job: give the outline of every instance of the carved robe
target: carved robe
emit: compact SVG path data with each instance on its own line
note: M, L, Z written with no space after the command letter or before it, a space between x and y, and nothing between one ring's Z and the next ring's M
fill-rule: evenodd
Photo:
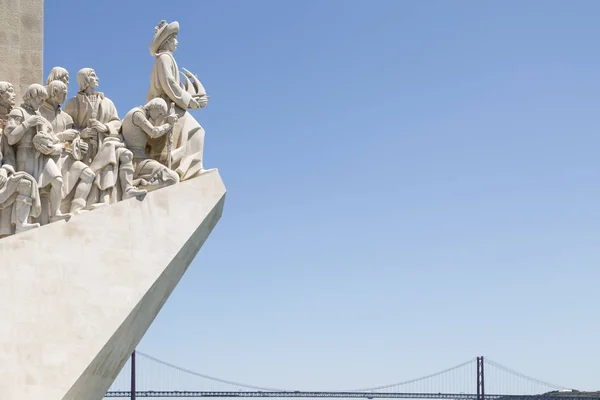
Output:
M1 159L0 163L3 165L8 164L14 168L16 168L16 156L13 147L9 145L6 137L3 133L4 127L7 121L8 115L11 110L10 108L6 108L0 105L0 149ZM12 208L8 204L0 210L0 236L9 235L14 233L14 228L12 224L14 216Z
M30 187L30 193L26 194L28 198L24 201L31 202L32 206L30 216L37 219L41 212L41 202L37 183L32 176L24 172L18 172L13 175L7 166L10 165L14 170L16 167L16 159L14 149L9 144L3 130L10 110L0 106L0 175L4 175L7 179L4 185L0 187L0 237L10 235L15 233L15 227L17 220L15 205L15 201L19 195L19 186L23 186ZM28 184L23 185L24 181Z
M84 139L90 146L87 156L84 160L88 165L91 164L97 155L102 144L107 137L119 138L119 132L121 125L121 121L114 103L101 92L97 92L89 96L83 93L79 93L74 97L68 100L65 106L65 112L72 117L75 129L82 130L88 127L89 120L93 118L106 125L109 131L106 133L99 133L97 140L91 139Z
M99 133L97 139L83 139L90 146L86 156L83 160L96 175L93 187L88 199L88 206L98 203L106 203L111 204L120 200L121 196L119 181L119 171L120 159L123 153L128 151L120 138L121 121L113 102L99 91L90 96L83 93L78 93L66 103L65 112L72 117L75 129L80 130L87 128L90 119L94 118L108 127L109 131L105 133Z
M50 103L44 102L40 107L40 113L44 118L50 122L57 137L60 141L67 144L61 155L55 157L57 165L61 171L63 179L62 195L63 199L67 198L76 186L78 181L83 178L84 171L89 168L81 159L87 155L78 148L80 139L67 141L62 138L61 133L74 128L73 118L65 112L61 110L60 106L56 108ZM87 174L92 174L91 169Z
M15 168L16 168L16 155L13 147L8 143L6 135L2 135L0 141L0 153L2 153L2 160L3 164L8 164ZM3 130L8 118L8 114L10 113L11 109L4 107L0 105L0 132Z
M180 82L178 66L171 52L162 52L157 55L150 79L150 88L148 92L146 102L159 96L169 104L174 101L176 113L179 119L175 125L173 135L172 167L180 176L182 181L198 176L203 170L203 155L205 131L195 119L187 110L192 96L184 90ZM168 152L165 137L154 140L149 140L150 156L166 165L168 158Z
M36 179L26 172L17 172L13 174L8 166L12 167L12 169L17 170L16 153L14 147L9 144L8 138L4 131L11 109L0 106L0 166L0 174L8 178L6 183L0 187L0 237L14 234L16 225L19 223L17 214L16 203L17 199L27 203L31 206L30 217L37 218L41 215L41 200Z
M31 206L31 211L29 215L33 218L37 218L41 213L41 201L37 184L35 180L32 176L24 172L17 172L13 174L4 165L0 170L0 174L7 178L5 184L0 187L0 237L10 235L15 233L15 227L18 222L16 213L15 202L18 200L26 202ZM19 193L22 191L27 193Z
M16 171L22 171L31 175L37 182L39 188L42 189L51 184L54 179L61 177L61 172L52 156L41 154L35 149L33 142L35 136L39 133L43 133L53 138L54 143L59 143L58 139L55 137L50 123L46 121L44 125L40 126L30 127L25 122L28 118L34 115L40 115L40 113L27 106L15 108L10 112L4 130L8 143L16 148Z

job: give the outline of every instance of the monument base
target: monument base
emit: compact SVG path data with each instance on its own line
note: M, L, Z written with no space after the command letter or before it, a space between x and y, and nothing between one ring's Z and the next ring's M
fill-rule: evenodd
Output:
M148 194L142 199L129 199L104 208L12 236L0 240L0 252L3 260L0 271L0 399L5 400L101 400L173 290L221 216L226 192L218 171L211 171L196 178Z

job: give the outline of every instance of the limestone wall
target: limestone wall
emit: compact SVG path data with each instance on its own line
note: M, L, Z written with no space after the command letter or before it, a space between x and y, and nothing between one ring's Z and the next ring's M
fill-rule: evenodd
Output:
M17 93L17 103L20 103L21 97L27 86L33 83L42 83L43 75L43 16L44 0L0 0L0 55L0 81L7 81L12 83Z

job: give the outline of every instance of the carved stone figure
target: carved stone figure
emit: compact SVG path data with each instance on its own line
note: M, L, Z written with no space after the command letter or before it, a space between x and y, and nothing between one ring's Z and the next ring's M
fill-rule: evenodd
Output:
M8 82L2 81L0 84L0 115L4 121L4 119L12 109L16 103L16 94L14 90L14 86Z
M172 137L172 128L178 118L173 113L167 117L167 103L160 97L149 101L146 105L137 107L129 111L124 118L122 126L122 132L126 145L133 152L134 178L138 187L146 189L148 192L178 183L179 175L159 162L151 158L146 152L146 146L153 140L169 141ZM167 122L162 123L166 116Z
M98 87L99 80L94 70L90 68L83 68L78 72L77 77L79 88L77 95L69 100L65 107L65 112L73 118L75 129L79 130L81 138L89 145L88 153L84 159L96 176L93 187L87 202L89 207L94 208L100 205L106 205L114 203L120 200L145 194L145 190L136 188L133 184L133 155L126 147L120 137L121 122L113 102L102 93L93 90Z
M8 82L0 82L0 125L3 130L7 121L8 115L14 107L16 103L16 93L12 84ZM16 167L16 161L14 149L8 143L6 135L2 135L0 142L0 150L2 153L4 158L4 162Z
M16 164L14 150L8 143L4 134L0 131L1 136L0 157L0 237L39 227L39 223L29 223L30 217L36 218L40 215L41 205L37 184L31 175L24 172L15 172L14 168ZM3 130L8 114L15 105L16 95L13 85L8 82L0 82L0 129Z
M1 237L39 227L40 223L29 223L30 217L36 218L40 215L41 209L41 203L36 182L29 174L22 172L15 172L13 168L8 164L3 164L0 168L0 211L9 210L10 212L2 215L0 225L0 235ZM4 218L8 218L5 223Z
M51 123L55 135L63 145L62 153L54 159L60 169L63 179L62 197L63 201L63 210L68 210L72 214L78 214L84 211L95 175L91 169L81 160L85 155L88 149L88 144L81 139L77 130L73 128L73 120L70 115L60 109L67 96L67 85L58 79L49 83L47 87L48 97L40 108L40 114Z
M49 221L43 215L42 224L66 218L70 215L61 213L60 208L62 197L62 186L63 182L60 170L53 157L61 154L63 146L53 133L52 126L39 114L39 107L47 97L47 91L42 85L34 84L28 87L23 96L24 105L10 111L4 130L8 143L16 147L16 170L31 175L36 181L41 191L49 188L49 204L47 208Z
M61 81L66 85L68 86L69 82L69 74L67 70L65 68L57 66L53 68L48 76L46 81L46 85L48 85L53 81L57 81L55 80Z
M204 129L188 111L204 108L208 102L209 97L196 75L183 68L181 73L173 54L178 45L179 23L162 20L156 27L148 50L155 59L145 105L132 108L122 121L113 102L101 92L96 91L100 80L93 68L83 68L77 74L78 93L61 108L66 99L70 77L66 68L54 66L46 79L46 87L36 84L29 86L23 96L23 104L15 109L16 94L12 84L0 81L0 237L8 235L97 208L194 178L206 172L203 165Z
M150 45L150 54L156 58L150 79L150 88L148 92L146 101L156 98L161 98L168 103L174 102L178 121L174 128L173 142L175 148L172 152L166 147L152 147L150 151L151 156L166 165L171 161L172 167L179 174L182 181L198 176L205 171L203 167L204 130L187 110L202 108L207 105L208 97L205 93L193 95L187 92L181 85L178 66L172 53L176 50L178 44L177 37L179 30L179 25L177 21L169 23L163 20L156 26L154 36Z

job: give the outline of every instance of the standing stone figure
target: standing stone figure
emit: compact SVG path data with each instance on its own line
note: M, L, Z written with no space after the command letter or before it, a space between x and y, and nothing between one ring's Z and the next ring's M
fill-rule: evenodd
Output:
M145 194L147 192L133 186L133 155L126 147L120 137L121 122L113 102L102 93L93 91L98 87L99 80L94 70L90 68L82 68L77 75L77 80L79 87L79 91L75 97L69 99L65 107L65 112L73 118L75 129L79 130L81 138L90 146L84 159L96 176L95 181L87 202L88 207L94 208L98 206L111 204L121 200Z
M0 123L2 130L3 130L8 118L8 115L14 107L16 103L16 93L12 84L8 82L2 81L0 84ZM16 156L13 147L9 145L5 134L1 136L0 143L0 153L2 151L4 163L7 163L14 167L16 166Z
M8 82L2 81L0 84L0 117L4 122L9 113L13 108L16 103L16 93L12 84Z
M89 167L81 160L85 155L89 146L79 136L79 132L73 128L73 120L70 115L60 109L67 96L67 85L58 79L49 83L47 87L48 97L40 108L41 115L51 123L54 133L63 146L62 154L54 159L61 171L63 179L63 188L62 192L63 202L63 209L75 215L83 212L90 192L95 175Z
M62 188L63 182L60 170L53 157L62 154L63 146L54 134L50 123L39 114L39 107L47 97L47 91L42 85L34 84L28 87L23 96L24 103L21 107L15 108L10 112L4 130L8 143L16 148L16 170L28 173L36 180L41 191L50 187L50 194L47 219L46 215L42 215L42 224L66 218L70 216L60 212L62 197Z
M148 92L146 101L156 98L161 98L168 103L174 102L178 121L174 128L174 149L170 155L165 147L159 148L153 147L150 152L151 156L166 165L170 157L172 161L172 168L179 174L182 181L198 176L205 171L203 167L204 130L187 110L188 108L195 109L202 108L207 105L208 99L207 95L194 96L187 92L180 83L179 69L172 53L176 50L178 44L177 37L179 30L179 23L175 21L167 24L163 19L155 28L155 33L150 45L150 52L156 59L150 78L150 88Z
M41 203L37 184L31 175L24 172L15 172L14 167L16 163L14 149L8 143L2 131L8 115L15 105L16 95L13 85L8 82L0 82L0 158L0 237L2 237L41 226L37 223L29 223L30 217L37 218L41 211Z
M151 99L145 106L137 107L129 111L124 118L122 126L122 132L126 145L133 152L134 177L139 187L146 189L148 192L178 183L179 175L149 156L146 152L146 146L151 139L169 139L172 133L172 128L178 118L174 114L167 116L168 111L167 104L162 98ZM162 123L166 117L166 123Z

